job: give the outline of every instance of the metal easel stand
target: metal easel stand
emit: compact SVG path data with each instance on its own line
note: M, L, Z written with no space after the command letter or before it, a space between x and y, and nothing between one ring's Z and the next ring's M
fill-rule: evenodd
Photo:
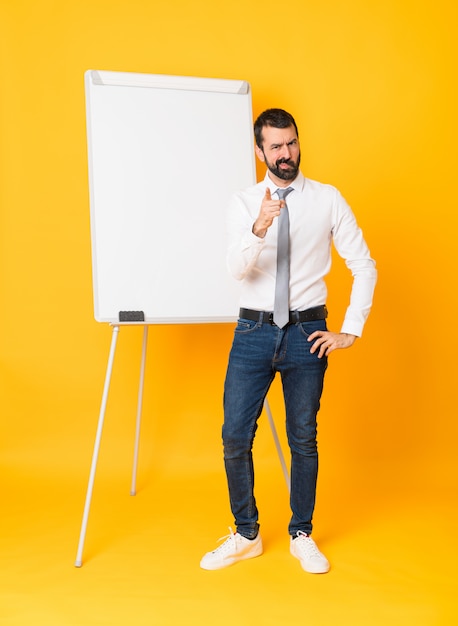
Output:
M83 554L96 471L108 397L118 336L120 327L114 324L106 373L97 429L86 496L78 547L75 563L75 567L82 567ZM148 324L144 326L137 407L135 441L131 488L130 495L136 495L136 485L139 449L144 382L148 335ZM272 415L267 399L264 400L264 407L267 413L270 425L287 486L290 491L290 479Z
M93 453L90 473L83 515L77 554L75 564L76 567L81 567L89 514L91 504L96 471L99 453L102 434L111 379L119 329L119 325L114 325L109 356L99 417ZM136 494L136 483L138 460L138 454L140 437L141 417L143 395L148 333L148 326L144 324L142 352L138 396L136 426L133 467L131 488L130 492L131 496Z

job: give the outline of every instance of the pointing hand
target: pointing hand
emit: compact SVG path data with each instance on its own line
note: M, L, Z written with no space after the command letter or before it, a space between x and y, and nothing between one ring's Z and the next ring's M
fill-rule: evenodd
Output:
M279 216L281 210L285 205L285 200L272 199L270 190L267 186L262 202L259 214L253 226L252 230L255 235L262 238L266 235L268 229L272 224L275 218Z

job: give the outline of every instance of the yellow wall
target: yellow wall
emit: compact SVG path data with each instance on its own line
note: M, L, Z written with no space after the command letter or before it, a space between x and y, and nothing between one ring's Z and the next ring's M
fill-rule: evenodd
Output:
M308 176L338 186L354 208L378 265L380 276L374 307L363 338L352 350L333 355L322 408L320 436L324 462L321 487L324 494L351 480L363 489L457 488L456 447L455 359L458 346L454 324L457 307L454 236L458 223L456 194L452 185L456 164L456 2L439 0L434 3L392 0L258 2L209 0L156 2L144 0L1 0L0 7L0 295L1 456L4 462L13 459L79 472L88 468L112 330L93 320L83 74L86 69L96 69L243 79L251 82L255 115L268 106L286 107L295 115L301 132L304 171ZM200 468L220 464L221 390L232 330L230 325L157 327L150 329L142 464L155 459L172 472L179 461ZM106 462L125 473L133 431L141 329L121 330L106 429ZM349 284L345 269L337 260L330 281L330 325L337 330L346 304ZM260 431L259 453L274 454L267 427ZM277 384L270 397L273 410L281 424L281 400ZM189 458L177 457L184 444L189 445Z

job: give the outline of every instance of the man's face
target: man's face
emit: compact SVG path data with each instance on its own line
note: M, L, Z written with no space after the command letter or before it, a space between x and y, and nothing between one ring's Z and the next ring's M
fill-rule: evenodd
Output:
M294 180L298 174L300 162L300 148L299 141L294 126L282 129L267 126L262 129L263 143L262 148L255 147L256 154L260 160L264 162L269 170L272 179L277 183L283 181L290 182Z

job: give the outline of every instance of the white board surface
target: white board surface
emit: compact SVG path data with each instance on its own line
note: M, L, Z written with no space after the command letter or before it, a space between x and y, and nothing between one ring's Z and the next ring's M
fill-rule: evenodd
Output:
M251 90L248 83L242 81L88 70L85 75L91 224L94 312L96 321L118 323L120 311L143 311L146 323L196 323L233 321L238 315L238 284L228 273L226 266L225 212L231 194L256 182L253 146Z

